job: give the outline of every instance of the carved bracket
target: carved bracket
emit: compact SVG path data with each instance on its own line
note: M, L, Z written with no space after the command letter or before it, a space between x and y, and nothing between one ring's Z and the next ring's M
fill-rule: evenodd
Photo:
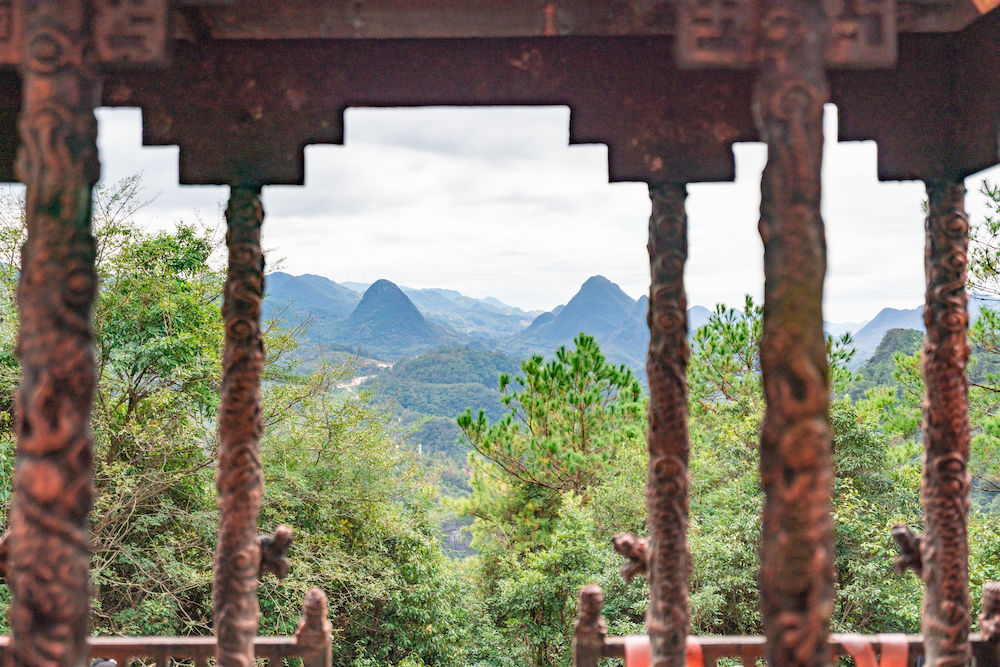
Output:
M896 542L900 553L894 559L894 570L897 575L903 575L907 569L912 569L918 576L922 576L922 559L920 550L922 539L921 534L913 532L904 524L895 524L891 530L891 535Z
M678 6L676 50L678 65L689 68L712 66L744 68L756 65L761 59L761 43L765 30L801 30L802 26L793 14L767 11L767 0L679 0ZM826 42L825 58L828 65L855 67L892 67L896 60L897 37L896 0L823 0L832 23Z
M168 16L169 0L96 0L95 7L94 37L98 58L102 63L110 65L150 64L166 64L168 55Z
M618 533L613 536L612 541L615 551L629 560L621 569L623 579L628 583L636 576L647 576L649 563L648 540L644 538L639 538L629 533Z
M287 575L289 568L289 561L287 557L287 551L293 540L292 531L288 526L279 525L272 535L259 535L257 539L260 546L261 557L258 578L269 572L274 574L278 579L282 579Z
M92 26L95 50L99 61L104 65L113 67L143 65L164 65L168 63L169 47L169 35L168 20L170 5L169 0L94 0ZM21 63L23 56L24 0L0 0L0 64L17 65Z

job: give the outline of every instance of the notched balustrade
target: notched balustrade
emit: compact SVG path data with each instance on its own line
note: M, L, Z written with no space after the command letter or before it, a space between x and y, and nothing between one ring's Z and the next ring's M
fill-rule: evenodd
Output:
M603 605L603 592L597 584L587 584L581 590L578 597L577 612L577 617L574 623L574 636L572 644L574 667L597 667L601 657L607 631L607 624L602 615Z
M331 647L332 625L328 619L328 600L326 594L320 589L314 587L308 591L304 602L302 614L295 632L295 642L303 658L304 667L329 667L331 660Z
M824 652L829 661L839 663L844 659L852 659L854 664L872 666L880 664L900 667L917 665L926 660L925 643L921 635L888 634L871 635L831 634L825 642ZM629 652L648 640L643 636L606 636L606 625L602 615L603 593L597 585L589 584L580 590L574 644L574 667L595 667L599 660L610 658L619 659L626 658ZM716 667L721 659L730 665L734 658L745 667L757 667L765 657L767 642L764 636L701 636L689 638L686 664L690 666ZM978 667L993 667L1000 664L1000 637L987 634L984 628L983 634L969 635L971 653ZM995 603L1000 600L1000 584L990 584L998 597L991 591L989 604L984 588L984 609L996 609Z
M278 667L295 658L301 659L304 667L331 667L332 628L327 617L327 598L321 589L313 588L308 591L305 597L298 627L293 637L256 637L253 645L255 660L253 664ZM209 667L216 654L217 642L214 636L163 637L102 637L88 638L85 654L92 660L99 658L115 660L120 667L126 667L136 660L163 666L188 661L196 667ZM0 636L0 664L6 664L11 655L9 638Z

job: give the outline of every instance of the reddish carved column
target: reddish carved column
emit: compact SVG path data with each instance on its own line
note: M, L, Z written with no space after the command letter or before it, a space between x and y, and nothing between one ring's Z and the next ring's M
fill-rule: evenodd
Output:
M760 356L767 407L761 433L760 472L765 495L761 544L761 605L769 665L828 665L827 631L834 604L832 519L830 513L833 477L831 432L828 417L828 371L822 321L822 297L826 260L824 229L820 213L823 105L829 96L822 57L828 24L822 4L811 0L773 0L767 4L762 20L762 64L754 95L754 110L760 133L768 148L768 161L762 177L760 232L765 248L765 304Z
M926 387L923 409L924 456L921 495L925 513L925 530L921 546L925 592L922 610L922 619L926 656L930 665L966 665L970 655L968 637L971 619L969 610L967 524L970 479L967 467L970 437L965 366L969 356L969 346L966 336L968 319L965 287L969 221L964 209L965 188L961 181L927 181L929 207L926 222L925 268L927 287L924 318L927 329L923 357L923 371Z
M680 666L686 664L686 638L689 626L688 583L690 560L686 538L688 522L688 416L686 370L689 353L687 342L687 311L683 275L687 252L686 185L678 183L649 185L652 206L648 245L651 267L651 283L648 318L650 336L647 369L650 390L647 439L649 451L647 502L650 529L647 572L650 589L650 603L646 623L651 644L651 659L653 667Z
M591 583L581 588L578 597L577 617L574 623L574 638L572 644L573 654L572 663L573 667L598 667L607 631L606 622L602 615L603 603L603 593L598 585Z
M331 645L332 625L328 619L328 599L325 592L315 586L309 590L306 595L300 620L295 632L295 639L296 645L302 653L302 659L304 667L330 667L332 658L331 653Z
M223 361L223 381L218 429L219 435L218 504L220 511L214 575L213 606L218 644L217 664L221 667L253 666L259 607L257 589L261 552L256 532L263 487L263 480L259 454L259 441L262 431L260 399L260 381L265 358L260 325L264 262L260 244L263 210L258 187L232 186L227 210L229 261L223 309L225 324L225 347Z
M24 95L20 127L19 177L26 185L26 215L28 238L24 246L18 296L21 325L17 347L24 374L18 394L16 425L18 440L11 522L9 581L15 598L10 611L13 639L13 663L29 665L83 665L87 659L90 542L87 517L92 504L92 438L89 424L96 374L92 348L91 306L96 292L95 249L90 227L91 189L99 176L94 110L100 97L100 82L90 38L90 4L84 0L41 0L25 2L25 44L21 69Z
M985 582L982 591L981 606L982 610L979 619L983 639L992 642L1000 641L1000 582Z

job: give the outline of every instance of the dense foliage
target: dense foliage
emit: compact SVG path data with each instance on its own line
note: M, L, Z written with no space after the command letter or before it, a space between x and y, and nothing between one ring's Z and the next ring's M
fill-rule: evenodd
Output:
M290 576L260 585L262 634L288 634L293 630L305 590L318 585L330 594L335 665L568 666L577 592L585 582L596 581L604 590L610 634L641 633L647 603L643 582L623 583L609 537L620 530L645 533L646 398L632 370L609 363L594 338L581 332L572 345L516 363L498 353L450 347L398 362L370 387L377 396L343 388L351 378L372 372L312 359L304 373L300 331L285 315L268 329L262 453L266 484L261 530L286 522L295 530ZM223 331L218 311L223 279L217 259L218 237L210 228L183 224L161 232L142 231L131 220L143 203L137 178L97 191L95 218L101 286L95 310L96 351L100 374L94 414L97 498L93 514L94 631L117 634L191 634L211 632L210 584L215 532L215 416ZM893 329L858 373L849 371L850 339L828 341L836 475L834 505L837 599L832 629L842 632L918 632L921 584L914 575L894 576L889 528L901 520L919 530L920 405L919 332ZM757 348L761 332L761 308L748 298L740 310L720 306L692 336L689 370L692 631L701 634L758 634L757 556L762 498L757 462L758 433L764 408ZM1000 579L1000 315L986 308L971 330L973 510L970 519L970 590L975 601L983 581ZM13 353L17 319L14 296L24 225L16 197L0 203L0 505L8 503L14 453L10 414L19 370ZM999 225L990 218L974 232L973 277L987 288L996 277ZM465 525L473 535L473 552L460 536ZM0 605L10 597L0 585Z
M494 424L467 411L458 421L471 447L473 490L464 507L474 517L476 582L490 619L519 665L567 665L574 594L582 581L598 581L606 588L606 616L613 633L641 629L646 597L637 585L625 586L608 572L614 561L607 539L616 530L644 531L643 485L645 480L642 398L631 390L634 380L626 369L609 367L590 337L579 336L575 350L560 349L548 363L538 357L525 363L515 384L500 376L510 414ZM741 311L719 307L693 337L689 370L691 429L691 631L701 634L760 634L756 579L762 493L757 466L757 437L764 406L757 351L761 327L761 308L748 299ZM828 342L835 396L831 406L836 474L834 503L837 599L832 629L843 632L918 632L921 584L912 574L897 578L891 568L895 548L888 529L899 521L920 528L918 414L922 387L912 379L913 361L901 352L880 355L858 377L849 371L850 340ZM972 590L996 573L994 554L1000 537L1000 522L994 513L973 513ZM581 454L581 433L602 441L600 457ZM860 381L870 386L867 398L852 400L851 392ZM913 336L896 332L887 346L910 343ZM587 422L574 415L596 408L602 417ZM889 359L897 368L892 376L876 373Z
M467 512L477 518L473 532L490 535L486 539L509 551L548 544L559 509L560 499L566 492L577 495L587 504L593 496L592 489L613 477L624 464L639 462L644 448L641 425L643 405L639 383L625 366L614 367L605 360L593 338L581 333L575 340L575 349L559 348L550 362L537 354L522 364L523 374L513 378L518 390L513 390L510 376L502 373L499 384L508 413L492 425L482 410L475 419L469 409L457 421L475 454L471 459L473 492L467 502Z
M101 286L94 312L99 380L93 418L97 496L93 514L94 633L131 635L207 633L211 631L211 574L216 522L214 477L216 442L214 426L223 331L219 308L223 277L217 262L218 237L213 230L184 224L160 233L140 230L132 218L143 203L137 177L96 192L95 225ZM295 332L273 327L266 332L268 364L265 370L263 459L266 483L261 531L285 522L295 528L291 573L284 582L266 578L261 587L261 633L286 635L294 629L305 590L320 585L330 595L338 664L459 664L469 624L462 581L442 548L433 516L435 494L385 416L361 396L346 399L332 389L350 376L350 368L322 366L312 375L300 376L292 360L296 344ZM0 400L9 411L18 374L13 352L16 313L13 298L24 226L17 198L9 197L0 219L3 336L0 340ZM7 418L0 433L0 470L5 482L0 502L8 503L13 461L11 423Z

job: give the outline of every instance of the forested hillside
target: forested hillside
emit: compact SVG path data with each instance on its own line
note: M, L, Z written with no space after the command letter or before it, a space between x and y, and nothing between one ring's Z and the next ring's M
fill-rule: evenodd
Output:
M172 231L148 232L137 227L131 217L143 203L137 178L95 193L95 223L101 285L95 311L96 353L100 375L94 413L96 500L92 515L93 631L97 634L136 635L210 634L212 558L215 542L215 425L223 330L219 308L223 277L217 252L221 238L216 230L181 224ZM261 588L261 634L292 633L306 589L318 585L328 593L336 637L334 659L337 665L398 664L416 655L427 664L463 664L469 633L471 600L457 565L445 556L435 515L435 491L427 473L406 450L386 414L361 397L344 399L333 389L351 375L349 368L320 365L318 372L302 376L292 358L296 343L294 332L269 327L263 403L265 434L261 444L265 481L261 531L270 532L279 522L293 526L292 569L286 580L264 579ZM10 498L14 443L10 412L19 372L14 353L17 312L14 302L23 220L19 201L8 198L0 208L0 401L8 418L0 421L0 499L5 515ZM0 606L10 601L7 587L0 584ZM5 613L0 614L0 632L9 632Z
M923 341L923 335L921 331L913 329L896 328L887 330L871 357L858 368L856 380L851 384L850 393L854 398L862 398L871 389L881 386L890 385L894 383L897 355L904 357L917 353L921 348Z
M515 373L518 363L501 353L464 348L444 348L399 361L392 368L369 379L364 385L374 403L397 419L411 449L416 450L425 464L438 470L442 487L448 495L463 496L468 493L467 447L460 441L461 432L454 417L470 405L478 406L493 419L498 419L504 409L497 381L501 375ZM469 541L456 533L454 542L464 544ZM453 529L457 530L459 524L452 522Z

